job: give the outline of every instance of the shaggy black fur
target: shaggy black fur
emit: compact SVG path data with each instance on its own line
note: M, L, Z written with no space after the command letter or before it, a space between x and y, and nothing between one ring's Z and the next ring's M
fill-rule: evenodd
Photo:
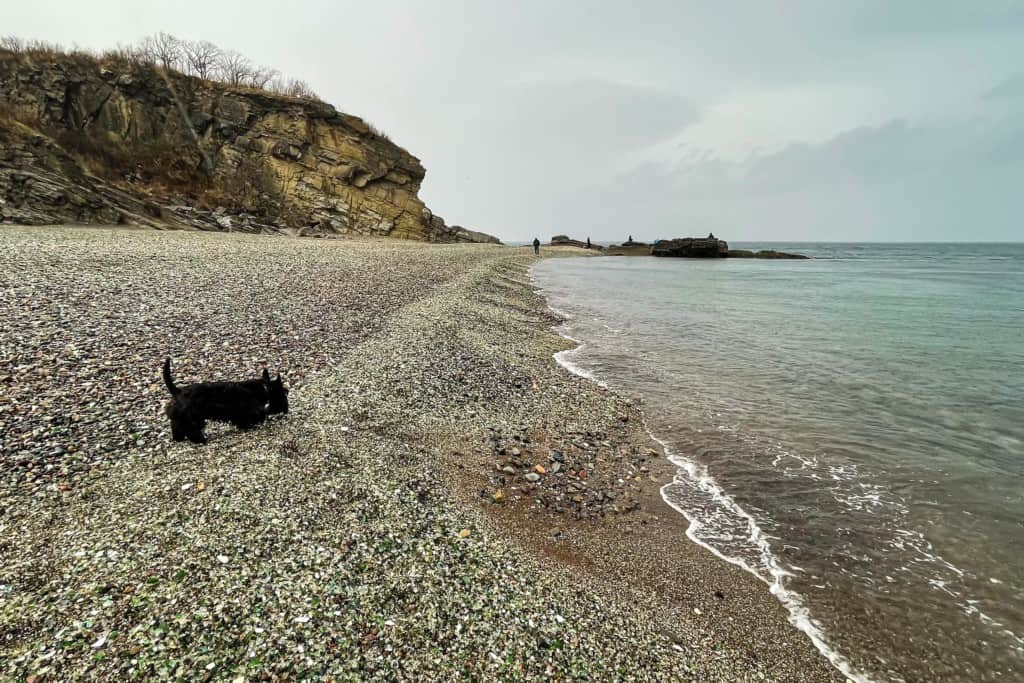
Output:
M188 440L197 443L206 443L207 439L203 431L207 421L219 421L228 422L241 429L251 428L263 422L269 414L288 413L288 389L284 387L280 374L272 381L265 367L260 379L237 382L205 382L177 387L171 376L170 357L163 364L163 379L172 396L166 407L166 413L171 422L172 438L176 441Z

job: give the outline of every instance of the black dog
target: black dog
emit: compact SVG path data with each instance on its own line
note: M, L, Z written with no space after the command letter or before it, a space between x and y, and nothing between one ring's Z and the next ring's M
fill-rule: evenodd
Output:
M273 381L264 367L261 379L236 382L206 382L177 387L171 377L170 358L166 358L163 368L163 379L172 396L166 407L166 413L171 422L172 438L176 441L188 440L197 443L206 443L207 439L203 431L208 420L228 422L241 429L252 428L266 420L268 415L288 412L288 389L284 387L280 374Z

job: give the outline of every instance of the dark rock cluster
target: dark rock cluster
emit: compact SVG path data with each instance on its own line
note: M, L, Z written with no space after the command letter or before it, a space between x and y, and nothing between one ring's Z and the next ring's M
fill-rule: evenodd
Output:
M605 433L588 432L538 436L492 433L490 445L495 465L490 477L494 489L481 491L481 496L498 504L528 497L549 511L581 519L631 512L639 507L640 483L649 471L647 463L658 455L655 451L622 444Z
M718 258L724 258L730 255L727 242L713 238L689 238L683 238L657 241L651 248L651 255L662 257Z
M807 259L808 257L804 255L785 252L774 250L761 250L756 252L749 250L730 250L728 254L728 258L748 258L771 259Z
M566 235L556 235L551 238L549 245L552 246L568 246L586 249L592 249L601 250L603 247L596 245L588 245L587 242L578 240L571 238Z
M681 238L657 241L650 249L651 255L662 257L705 258L747 258L770 259L806 259L806 256L773 250L762 250L758 251L730 249L727 242L710 236L706 238Z

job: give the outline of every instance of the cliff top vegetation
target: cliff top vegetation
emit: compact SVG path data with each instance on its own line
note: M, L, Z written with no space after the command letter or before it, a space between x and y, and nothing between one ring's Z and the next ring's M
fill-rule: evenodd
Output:
M322 101L309 84L301 79L284 77L279 70L258 65L244 55L236 51L222 48L206 40L193 41L182 39L167 33L161 32L146 37L136 43L119 46L113 49L97 51L75 47L68 49L61 45L45 41L24 39L12 35L0 36L0 50L38 58L74 57L102 62L115 62L132 65L157 67L173 73L231 86L254 89L312 101Z

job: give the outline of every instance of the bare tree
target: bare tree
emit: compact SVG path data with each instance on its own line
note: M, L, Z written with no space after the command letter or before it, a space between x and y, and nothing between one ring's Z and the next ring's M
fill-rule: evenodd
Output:
M254 67L249 74L247 80L246 84L257 89L265 89L270 82L281 75L279 70L262 67Z
M255 65L245 56L233 50L224 50L208 41L185 41L163 31L146 37L137 44L117 47L100 53L74 48L70 54L84 55L96 59L108 59L161 67L166 71L183 72L207 80L215 80L236 86L245 86L275 92L297 98L317 101L321 100L306 81L298 79L284 79L278 70ZM0 50L19 53L60 55L69 53L59 45L33 40L26 40L13 35L2 35L0 39Z
M222 54L221 49L209 41L184 41L182 45L184 60L191 73L205 80L209 80L213 75Z
M145 38L142 42L140 49L150 61L168 70L178 70L182 60L183 53L181 40L169 34L161 32Z
M26 48L26 42L22 39L13 35L6 35L1 37L0 38L0 49L18 53L24 52Z
M232 85L241 85L247 82L254 68L249 59L243 55L235 51L223 51L217 61L217 75L220 80Z
M267 85L265 89L280 94L296 98L314 101L321 101L319 97L307 82L300 79L290 79L286 81L282 77L277 77Z
M284 87L283 93L289 96L304 99L317 101L321 100L308 83L300 79L290 79Z
M139 48L133 45L124 45L119 43L115 48L105 50L101 54L101 59L112 60L138 64L144 61L143 57L140 52Z
M153 66L157 63L153 52L147 44L146 39L138 43L127 46L124 50L127 55L130 55L131 61L136 64Z
M0 49L20 53L36 53L58 55L68 53L63 47L57 44L39 40L26 40L13 35L0 36Z

